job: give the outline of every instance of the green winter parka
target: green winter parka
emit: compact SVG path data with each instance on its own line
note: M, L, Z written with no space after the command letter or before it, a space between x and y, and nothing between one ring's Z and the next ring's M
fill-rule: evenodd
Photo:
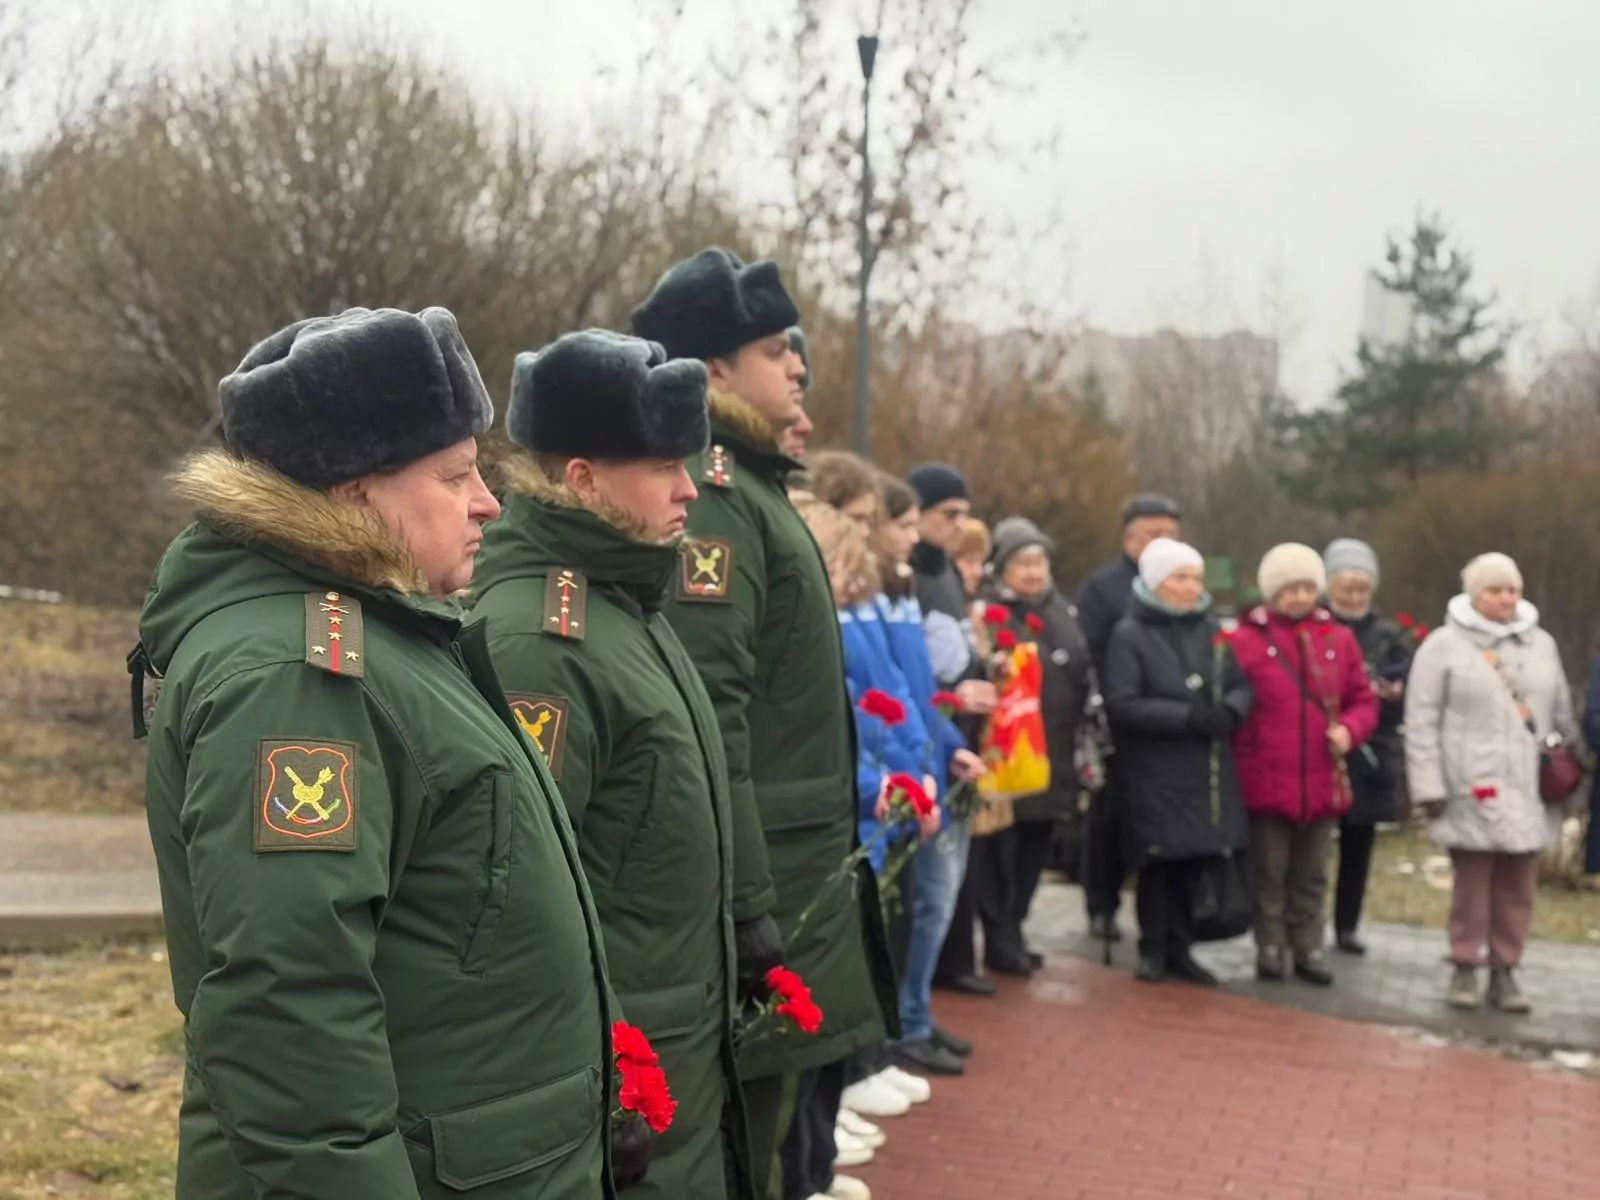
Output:
M624 1018L652 1041L678 1106L671 1128L655 1143L647 1179L627 1191L628 1198L753 1200L734 1053L735 964L731 910L733 849L726 767L714 712L696 670L660 609L678 563L676 547L642 543L602 516L581 508L568 490L547 484L528 463L513 462L502 518L489 526L475 576L476 612L487 620L492 658L513 712L541 745L567 806L604 933L611 979Z
M182 1200L430 1200L596 1200L609 1196L610 1008L599 925L560 797L534 746L520 732L493 674L482 624L463 624L460 605L431 599L408 554L361 514L262 467L215 452L192 461L178 481L200 518L166 549L140 617L143 655L163 677L150 729L146 806L160 879L175 999L185 1019L186 1057L176 1195Z
M783 1024L767 1025L740 1048L740 1074L745 1080L787 1075L835 1062L898 1032L895 986L874 876L864 861L851 877L826 885L858 843L855 730L844 674L842 645L828 575L815 541L786 495L786 477L800 466L781 454L769 422L741 399L712 393L712 446L690 469L701 495L689 507L688 532L667 612L711 695L725 745L736 820L734 917L740 922L771 913L786 938L786 964L804 978L824 1016L819 1034L805 1038ZM812 913L796 934L797 921L809 907ZM759 824L738 825L752 813Z

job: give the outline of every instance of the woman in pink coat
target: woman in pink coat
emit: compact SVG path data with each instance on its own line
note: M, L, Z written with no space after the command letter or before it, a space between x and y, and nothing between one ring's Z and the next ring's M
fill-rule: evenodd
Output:
M1327 582L1321 557L1307 546L1291 543L1274 547L1261 562L1256 579L1265 603L1244 616L1231 647L1254 690L1255 707L1233 738L1239 782L1251 824L1250 864L1254 896L1258 978L1281 981L1286 973L1286 954L1291 951L1295 976L1322 987L1333 981L1323 959L1326 863L1336 822L1352 801L1346 756L1357 753L1376 728L1380 711L1359 644L1352 633L1316 603Z

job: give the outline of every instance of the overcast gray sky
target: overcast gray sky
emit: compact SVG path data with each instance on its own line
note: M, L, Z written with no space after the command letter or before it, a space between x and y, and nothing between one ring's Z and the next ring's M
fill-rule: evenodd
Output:
M1015 115L1024 123L1060 119L1067 136L1056 178L1019 187L1002 173L976 179L985 204L997 211L1042 212L1060 198L1072 249L1065 293L1071 307L1097 326L1130 333L1164 321L1199 326L1275 320L1258 301L1265 277L1276 274L1297 318L1285 380L1307 400L1328 389L1351 356L1360 316L1363 272L1378 260L1386 232L1403 227L1420 206L1443 211L1512 315L1559 337L1568 308L1585 300L1596 325L1594 290L1600 273L1600 93L1593 53L1600 44L1600 4L1592 0L1351 0L1329 5L1290 0L988 0L981 35L991 47L1013 42L1074 14L1088 37L1072 63L1038 79L1039 96ZM636 37L632 0L369 0L370 7L443 49L485 85L534 95L549 111L577 119L594 95L596 68L626 61ZM685 0L686 40L727 47L735 7L786 6L786 0ZM828 33L852 64L854 30L846 19Z

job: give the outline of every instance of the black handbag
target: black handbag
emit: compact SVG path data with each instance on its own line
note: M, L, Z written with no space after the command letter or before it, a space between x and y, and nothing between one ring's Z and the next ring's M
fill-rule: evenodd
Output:
M1241 936L1250 930L1253 920L1253 903L1241 853L1232 851L1205 860L1196 880L1190 910L1191 936L1198 942L1225 941Z

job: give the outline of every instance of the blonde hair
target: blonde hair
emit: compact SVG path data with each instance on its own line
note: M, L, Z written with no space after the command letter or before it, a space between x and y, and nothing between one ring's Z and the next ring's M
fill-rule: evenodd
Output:
M839 509L865 495L871 495L881 500L878 470L869 463L851 452L833 450L814 453L807 458L806 471L810 491L822 502Z
M949 552L949 556L953 559L968 556L974 556L987 561L992 549L992 540L989 528L984 522L977 518L968 516L963 522L959 532Z
M863 597L877 591L879 584L879 571L877 559L864 539L856 522L832 506L804 493L792 495L797 510L807 525L817 543L830 574L837 572L850 575L857 581L859 592Z

